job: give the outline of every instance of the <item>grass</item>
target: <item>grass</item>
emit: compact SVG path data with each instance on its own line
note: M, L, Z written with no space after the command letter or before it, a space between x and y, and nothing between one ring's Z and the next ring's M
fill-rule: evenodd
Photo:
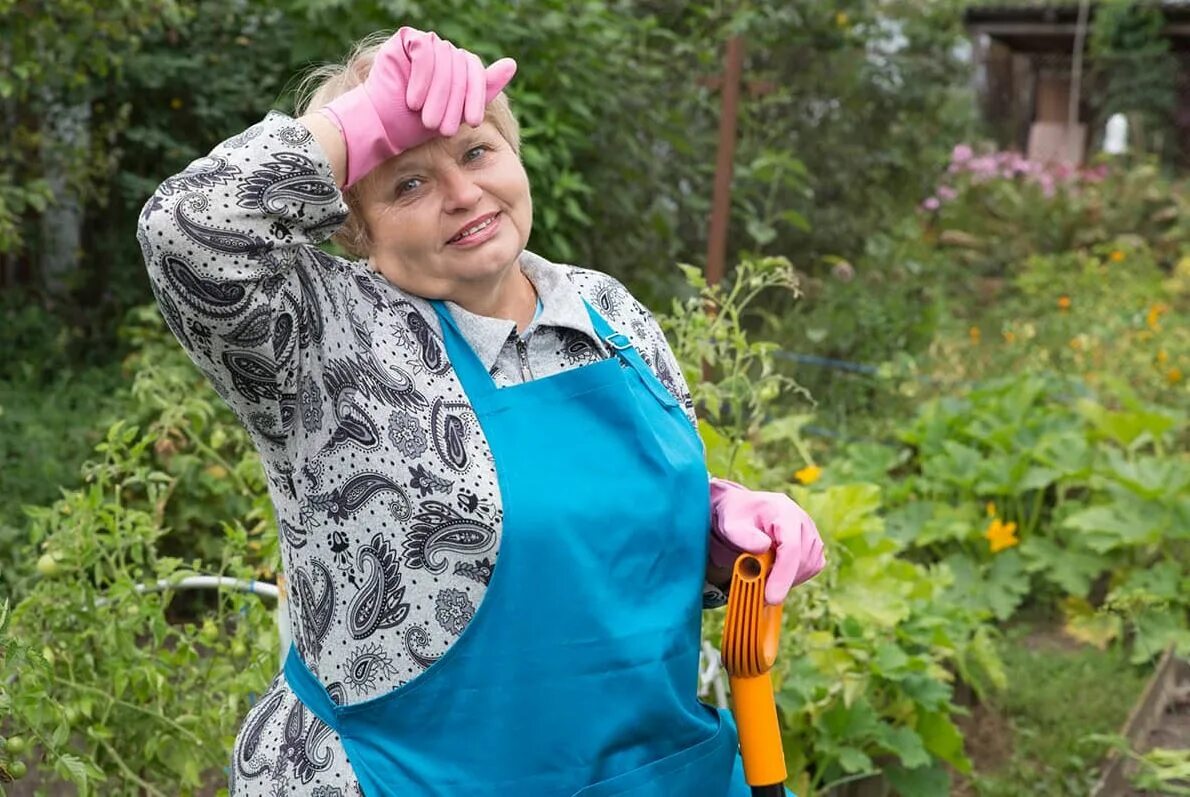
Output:
M1118 732L1150 673L1128 664L1126 652L1118 648L1102 651L1070 640L1053 627L1035 623L1023 623L1009 628L1000 646L1010 686L975 712L967 739L977 772L961 793L983 797L1018 797L1023 794L1059 797L1086 797L1098 776L1098 766L1106 752L1106 746L1088 741L1091 734Z

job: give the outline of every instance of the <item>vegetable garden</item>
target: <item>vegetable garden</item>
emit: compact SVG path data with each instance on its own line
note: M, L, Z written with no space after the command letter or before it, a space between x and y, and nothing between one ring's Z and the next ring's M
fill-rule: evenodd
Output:
M81 157L61 167L84 199L85 248L66 287L5 285L1 345L0 441L0 794L219 794L240 719L278 671L276 604L244 590L143 590L138 586L203 574L275 583L280 572L276 529L263 473L246 433L166 330L147 290L133 237L137 210L158 181L285 100L290 75L309 62L338 55L348 38L402 22L439 24L445 36L516 51L524 71L511 102L525 128L525 159L537 200L533 251L610 271L651 301L695 392L711 472L761 489L786 491L815 518L827 545L828 570L790 595L775 678L791 783L798 795L1088 795L1111 755L1130 757L1137 794L1190 794L1190 751L1130 749L1120 730L1163 655L1190 656L1190 319L1190 183L1154 155L1098 156L1082 168L1046 166L984 144L958 53L963 3L760 3L732 13L715 4L534 3L511 14L498 3L333 3L292 0L262 10L220 0L217 15L177 2L136 0L113 12L80 12L51 71L18 45L4 54L21 73L58 92L58 104L0 77L0 95L21 121L0 161L0 250L9 265L40 263L40 223L54 196L27 157L51 109L86 104L95 131ZM710 188L718 104L711 79L727 31L748 36L750 78L773 83L742 104L727 280L708 286L699 266ZM0 3L31 20L28 36L51 47L45 3ZM66 46L93 34L101 67ZM706 638L717 641L721 616L705 614ZM630 73L639 90L616 91Z

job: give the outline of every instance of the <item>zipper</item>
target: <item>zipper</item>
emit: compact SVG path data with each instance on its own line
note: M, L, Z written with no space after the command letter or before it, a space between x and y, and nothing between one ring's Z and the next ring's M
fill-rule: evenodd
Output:
M516 347L519 357L522 381L527 382L532 380L532 376L527 353L527 347L524 341L518 336L516 340Z

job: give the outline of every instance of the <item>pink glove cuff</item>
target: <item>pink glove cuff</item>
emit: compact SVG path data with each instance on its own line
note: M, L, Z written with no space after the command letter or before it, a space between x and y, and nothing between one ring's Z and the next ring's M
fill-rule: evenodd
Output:
M389 139L379 115L364 86L360 85L352 89L318 110L338 126L344 137L347 155L347 174L343 187L344 191L371 171L382 162L399 151ZM406 111L410 117L416 118L418 114ZM351 125L345 124L344 119L351 119ZM390 113L400 112L395 107Z

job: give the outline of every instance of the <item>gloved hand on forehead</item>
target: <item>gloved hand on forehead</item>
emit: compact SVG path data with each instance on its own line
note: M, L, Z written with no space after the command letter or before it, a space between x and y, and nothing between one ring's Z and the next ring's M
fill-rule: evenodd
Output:
M454 136L464 121L475 128L482 122L487 104L502 91L516 73L516 61L503 57L485 69L479 57L432 34L404 26L380 47L365 82L319 109L342 130L347 150L347 174L344 189L359 180L383 161L438 136Z
M791 588L811 578L824 568L825 560L822 540L814 522L802 508L786 495L779 493L754 491L728 480L712 478L710 484L711 506L711 533L710 558L715 567L729 567L741 552L760 554L775 547L773 566L766 583L765 600L769 605L783 602Z

